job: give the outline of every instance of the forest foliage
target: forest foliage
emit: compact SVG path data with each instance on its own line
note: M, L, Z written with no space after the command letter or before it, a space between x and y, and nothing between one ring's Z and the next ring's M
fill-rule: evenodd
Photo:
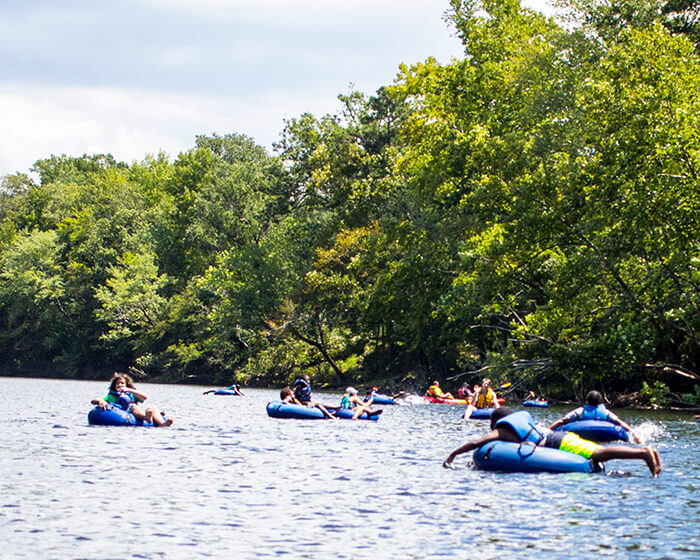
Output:
M558 0L568 18L559 22L520 6L518 0L452 0L446 18L464 45L464 56L441 65L433 59L400 67L395 81L369 95L355 91L341 96L337 114L318 117L306 113L288 121L272 154L239 133L197 137L194 147L172 159L161 153L127 165L106 154L40 159L29 172L3 177L0 192L0 374L90 377L133 366L150 378L168 382L286 384L296 373L309 373L319 386L371 383L419 389L434 378L453 386L488 375L498 382L574 399L593 387L612 393L637 392L651 404L700 401L700 70L698 1L624 0Z

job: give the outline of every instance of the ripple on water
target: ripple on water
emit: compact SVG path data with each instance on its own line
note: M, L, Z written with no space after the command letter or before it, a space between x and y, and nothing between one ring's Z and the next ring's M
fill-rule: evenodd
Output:
M175 426L165 429L88 427L86 420L89 399L104 394L106 383L0 378L4 412L0 420L0 524L6 551L13 558L96 558L114 546L114 534L119 535L119 557L167 558L190 557L394 558L462 557L477 542L480 557L552 559L589 556L690 559L700 557L696 541L687 537L698 530L700 477L696 469L698 424L673 416L634 412L628 418L642 439L659 447L665 467L661 477L653 480L642 463L630 461L611 461L605 475L506 475L469 469L469 457L459 457L455 471L440 467L452 448L489 430L486 422L463 422L459 406L422 404L386 407L378 422L281 421L267 417L264 407L278 392L250 389L245 398L225 399L201 395L203 387L142 385L152 400L175 414ZM533 414L544 426L565 411L553 407ZM337 403L341 394L319 393L321 402Z

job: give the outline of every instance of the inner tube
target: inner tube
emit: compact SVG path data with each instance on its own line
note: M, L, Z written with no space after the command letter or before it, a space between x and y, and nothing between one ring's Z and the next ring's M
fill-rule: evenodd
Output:
M589 473L598 472L591 461L576 454L551 448L501 441L496 441L485 444L473 452L473 461L476 467L483 470L513 473L567 473L574 472Z
M213 392L214 395L225 395L240 396L239 394L233 391L225 389L220 389Z
M374 395L373 400L372 399L373 404L382 405L395 405L396 403L394 398L386 395L382 395L376 394L378 395Z
M104 410L96 405L88 414L88 423L91 425L114 426L130 426L153 427L153 423L143 421L138 419L132 414L112 405L108 404Z
M495 409L490 407L488 408L474 409L471 414L469 418L470 419L480 420L489 419Z
M266 408L268 416L275 418L292 419L326 419L326 417L320 409L314 407L310 407L289 403L284 403L280 401L272 401L267 404ZM329 410L333 415L339 418L346 419L352 419L354 412L349 409ZM375 414L369 415L365 411L360 415L359 420L369 420L376 421L381 413L381 411L376 411Z
M555 431L566 431L575 433L585 439L596 442L601 443L616 441L629 441L629 435L625 429L618 425L608 421L600 420L580 420L565 424L557 428Z
M527 400L523 402L523 406L528 407L540 407L544 408L548 407L548 403L545 401L529 400Z

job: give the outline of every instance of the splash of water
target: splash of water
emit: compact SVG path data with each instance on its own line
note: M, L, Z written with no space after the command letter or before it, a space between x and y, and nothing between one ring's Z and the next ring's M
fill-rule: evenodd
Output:
M642 447L660 439L670 437L670 435L666 427L661 424L650 421L646 421L634 427L634 432L640 440Z

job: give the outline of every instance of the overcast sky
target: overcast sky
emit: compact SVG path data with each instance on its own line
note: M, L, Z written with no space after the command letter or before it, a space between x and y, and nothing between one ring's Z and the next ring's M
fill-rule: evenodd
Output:
M243 133L269 149L282 130L284 120L308 111L318 116L339 110L337 96L353 89L372 95L380 86L392 84L400 64L421 62L432 55L442 63L462 54L460 43L442 16L449 7L449 0L2 0L0 19L0 176L29 170L35 161L54 155L109 153L128 164L164 150L172 159L194 146L196 135ZM547 0L525 0L523 4L547 10Z

